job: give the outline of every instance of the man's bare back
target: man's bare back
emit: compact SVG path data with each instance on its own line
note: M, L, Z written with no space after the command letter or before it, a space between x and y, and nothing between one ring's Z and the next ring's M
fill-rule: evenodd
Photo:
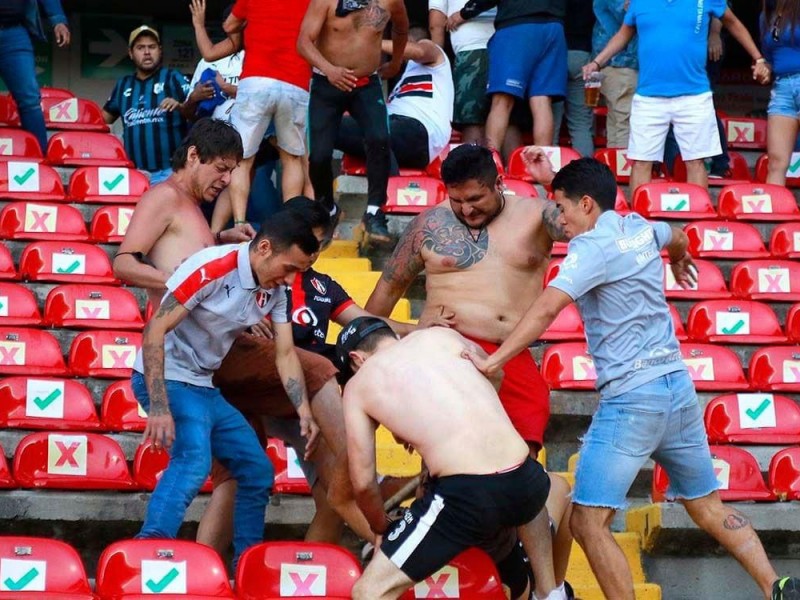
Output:
M417 331L381 350L366 361L346 387L344 397L345 414L352 409L362 411L417 449L433 475L472 474L494 473L520 464L528 456L528 447L515 430L504 410L491 383L476 370L462 355L465 350L482 351L452 329L432 328Z
M372 314L383 314L383 310L390 309L419 272L425 271L427 297L423 315L446 313L455 313L455 329L466 335L497 343L501 343L521 318L528 306L541 294L544 274L548 264L554 236L559 236L555 204L542 199L505 195L505 207L484 229L472 230L460 221L447 203L431 208L415 218L403 234L366 307Z

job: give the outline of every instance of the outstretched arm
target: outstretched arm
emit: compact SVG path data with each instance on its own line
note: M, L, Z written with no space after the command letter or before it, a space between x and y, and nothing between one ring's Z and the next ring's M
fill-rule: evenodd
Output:
M617 54L624 49L636 33L635 27L623 24L615 35L609 41L605 48L593 59L588 64L583 67L583 76L586 80L592 73L598 71L604 66Z
M226 39L215 44L208 35L205 25L205 0L191 0L190 8L197 45L201 55L206 61L211 62L215 61L241 50L242 46L242 37L240 32L231 32Z
M423 65L434 66L444 61L442 52L433 41L423 39L418 42L408 41L403 52L403 58L406 60L412 60ZM391 55L394 50L394 42L389 40L382 40L382 51Z

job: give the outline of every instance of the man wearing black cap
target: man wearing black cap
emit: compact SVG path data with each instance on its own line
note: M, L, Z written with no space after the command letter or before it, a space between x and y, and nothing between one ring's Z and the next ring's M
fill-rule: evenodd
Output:
M542 510L551 484L542 467L528 456L528 448L508 418L491 383L476 370L464 356L466 352L483 352L478 346L451 329L438 327L417 331L400 340L383 320L373 317L359 317L342 330L337 341L337 361L344 377L352 376L345 388L343 398L350 474L358 504L377 537L375 556L352 591L354 599L396 598L416 582L424 580L466 548L476 546L485 549L497 563L503 583L510 588L512 599L529 597L529 570L516 538L516 528L537 518L548 518ZM415 501L403 518L391 524L387 519L376 480L374 431L379 422L420 453L431 475L423 497Z
M126 152L137 168L149 172L151 185L162 182L171 174L170 162L174 152L187 132L186 118L194 116L197 103L200 99L197 94L189 95L189 83L184 75L173 69L162 67L162 51L159 33L148 25L140 25L129 34L129 56L136 68L135 73L125 76L118 80L103 108L105 122L111 124L121 117L123 124L123 138Z

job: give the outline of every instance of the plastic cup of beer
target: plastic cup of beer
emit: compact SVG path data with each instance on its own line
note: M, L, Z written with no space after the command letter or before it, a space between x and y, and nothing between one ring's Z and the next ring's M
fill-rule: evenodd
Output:
M584 98L586 106L591 107L596 107L599 102L600 91L602 84L603 74L599 72L593 72L585 81L584 94Z

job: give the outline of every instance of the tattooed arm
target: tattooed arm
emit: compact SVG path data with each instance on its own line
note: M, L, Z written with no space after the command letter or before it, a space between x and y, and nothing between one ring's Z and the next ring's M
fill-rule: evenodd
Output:
M307 439L305 457L307 460L315 449L319 430L312 415L306 387L304 374L293 342L291 322L273 324L276 347L276 366L288 398L296 410L300 419L301 433Z
M365 310L373 315L385 317L389 315L400 298L415 278L424 268L425 264L421 253L425 236L426 223L438 209L432 211L426 211L415 218L405 230L388 262L384 267L381 277L365 306Z
M169 407L164 378L164 341L166 333L178 325L190 313L170 292L164 299L157 313L150 320L144 330L142 349L145 381L150 401L147 424L142 440L150 439L156 449L162 446L169 450L175 438L175 427Z
M560 210L554 201L543 200L543 205L542 218L543 224L550 238L554 241L564 242L568 241L563 228L560 223Z

